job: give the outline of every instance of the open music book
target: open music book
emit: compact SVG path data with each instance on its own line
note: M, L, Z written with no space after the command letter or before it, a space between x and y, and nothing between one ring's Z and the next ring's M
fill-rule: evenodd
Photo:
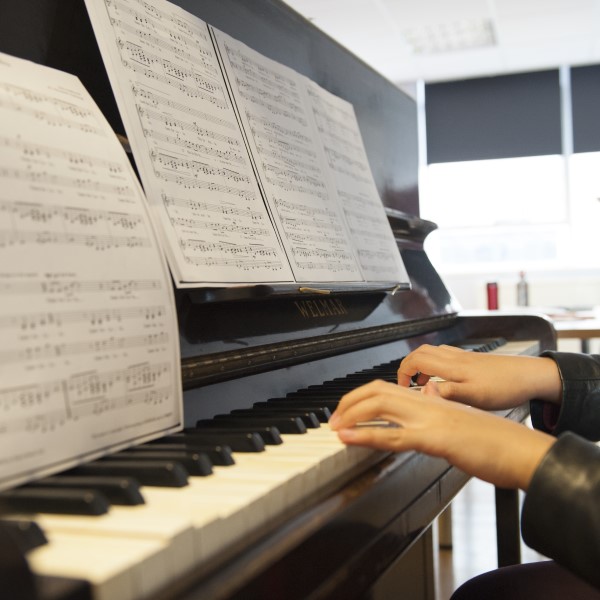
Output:
M263 56L165 0L85 0L150 206L159 230L175 282L178 287L244 285L255 283L383 282L408 285L408 278L374 183L352 106L298 73Z
M169 272L136 177L123 150L107 121L76 77L0 53L0 301L0 490L67 468L130 445L182 428L183 414L177 322Z

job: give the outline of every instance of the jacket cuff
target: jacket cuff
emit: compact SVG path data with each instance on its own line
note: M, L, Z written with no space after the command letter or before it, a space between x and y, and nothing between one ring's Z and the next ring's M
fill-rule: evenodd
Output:
M572 430L589 439L597 440L600 429L600 413L597 408L600 391L600 357L596 355L588 355L550 351L541 354L554 360L558 368L562 384L562 401L560 407L534 399L530 404L532 422L535 428L556 435L568 430Z
M538 467L530 483L523 506L522 515L522 533L525 543L539 552L561 564L593 585L600 588L600 572L597 567L600 562L600 509L600 448L571 433L565 433L555 442Z

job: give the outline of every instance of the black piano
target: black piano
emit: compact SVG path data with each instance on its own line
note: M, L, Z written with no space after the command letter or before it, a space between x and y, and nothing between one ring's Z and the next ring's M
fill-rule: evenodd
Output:
M177 0L181 6L262 53L297 70L354 104L378 189L384 203L411 282L411 290L350 288L306 289L261 285L247 288L177 290L186 429L184 433L151 443L136 452L163 453L184 479L170 486L174 493L199 479L209 486L212 469L233 472L247 463L257 465L270 448L296 445L299 461L305 453L301 442L327 428L327 417L344 391L376 377L393 380L401 358L421 344L452 344L476 351L536 353L556 347L555 331L546 319L534 316L464 315L425 254L424 241L437 226L418 217L416 105L414 101L278 0ZM223 534L214 526L215 547L196 561L186 556L186 566L141 594L130 592L134 600L185 600L213 598L387 598L392 590L412 598L432 598L432 591L425 572L430 549L425 541L431 525L469 478L443 461L414 453L393 455L356 449L338 450L327 458L331 467L318 466L305 482L301 477L269 509L246 512L240 529L222 518ZM18 3L4 3L0 11L0 50L74 73L80 77L119 134L123 130L82 0L23 0ZM0 599L65 600L101 597L87 583L36 571L30 554L51 541L35 518L42 511L30 499L21 503L0 499ZM518 560L518 509L514 491L498 490L499 560L503 565ZM526 406L507 412L504 417L521 421L528 415ZM183 449L202 460L194 462L173 457ZM159 482L142 483L141 491L160 488Z

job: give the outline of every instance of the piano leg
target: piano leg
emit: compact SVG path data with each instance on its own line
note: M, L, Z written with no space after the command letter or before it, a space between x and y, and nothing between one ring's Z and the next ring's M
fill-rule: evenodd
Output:
M501 567L519 564L521 561L520 546L520 520L519 499L518 490L512 489L506 489L495 487L495 494L497 541L498 566Z

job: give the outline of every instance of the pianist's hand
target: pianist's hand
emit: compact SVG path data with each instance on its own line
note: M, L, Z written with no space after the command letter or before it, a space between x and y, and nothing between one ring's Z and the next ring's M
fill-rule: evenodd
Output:
M444 458L469 474L501 487L526 489L537 466L555 440L551 435L529 429L523 425L483 411L446 400L440 396L435 383L427 383L422 393L382 381L374 381L350 392L343 397L330 421L332 427L346 444L364 446L396 452L414 450L430 455ZM360 424L382 418L398 427L374 427Z
M398 372L398 383L402 386L408 386L415 375L418 385L424 385L431 377L435 376L445 380L438 383L440 393L443 397L481 408L492 410L514 407L532 399L537 399L557 403L561 403L562 393L562 386L557 366L552 359L544 357L514 356L470 352L449 346L439 346L423 345L402 359Z

